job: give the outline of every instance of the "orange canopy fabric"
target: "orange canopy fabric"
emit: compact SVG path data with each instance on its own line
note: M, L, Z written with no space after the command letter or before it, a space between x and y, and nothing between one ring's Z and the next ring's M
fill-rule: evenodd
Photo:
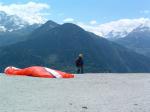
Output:
M7 67L4 71L5 74L13 76L15 75L24 76L40 77L47 78L74 78L74 75L72 74L63 72L58 70L54 70L49 68L38 66L34 66L22 69L18 68L17 68L10 66L11 67Z

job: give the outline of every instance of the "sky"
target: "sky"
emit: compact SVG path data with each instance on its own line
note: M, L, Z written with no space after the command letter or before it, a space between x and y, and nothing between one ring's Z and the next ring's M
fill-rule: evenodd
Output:
M139 23L144 22L149 20L150 16L150 0L0 0L0 11L4 11L10 14L15 14L30 22L31 24L34 23L40 23L44 22L48 20L52 20L56 22L61 24L62 23L68 22L75 23L87 29L96 31L101 25L112 25L112 22L115 22L115 24L121 25L120 21L122 22L123 19L123 24L127 24L127 27L132 26L128 23L136 22L135 21Z

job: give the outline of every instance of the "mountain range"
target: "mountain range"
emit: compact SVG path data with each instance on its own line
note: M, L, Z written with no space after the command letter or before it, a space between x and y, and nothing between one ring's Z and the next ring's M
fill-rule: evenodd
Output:
M0 11L0 32L9 32L24 28L25 27L29 25L27 22L22 20L22 19L15 15L9 15L6 13L2 11Z
M68 23L62 24L58 24L52 21L48 21L44 24L37 24L31 25L25 22L23 22L19 17L18 21L18 27L14 18L10 26L6 24L5 25L0 22L0 26L6 30L1 30L0 35L0 62L1 66L0 70L3 71L5 67L10 66L15 66L21 68L35 65L44 66L65 71L72 72L76 72L75 62L76 57L77 59L78 54L83 53L84 57L85 68L85 72L150 72L150 58L141 54L139 54L128 48L122 46L117 43L110 41L102 37L98 36L93 33L86 31L80 27L74 24ZM4 23L9 23L10 18L16 17L11 15L11 16L1 12L0 14L2 18L7 18ZM17 26L11 25L14 23Z
M93 25L93 27L83 27L86 28L88 31L88 28L89 28L90 31L90 28L91 28L91 31L95 32L95 33L108 39L117 39L126 37L127 35L136 29L140 28L143 29L141 28L145 29L143 28L148 27L150 28L150 19L148 18L139 18L137 19L121 19L116 21L112 21L107 23L101 24L94 27Z
M133 30L133 31L123 38L120 38L113 41L117 42L119 44L124 46L135 51L136 52L144 55L150 57L150 27L144 27L142 26L141 28L141 26L137 28Z
M26 40L28 35L29 34L34 30L39 27L40 27L40 24L35 24L31 25L27 22L22 20L22 19L15 15L8 15L7 13L0 11L0 47L3 46L11 45L12 44L22 41Z
M150 59L142 55L140 55L132 51L113 42L109 41L90 32L88 32L78 26L74 24L68 23L60 25L52 21L48 21L48 22L39 27L33 31L28 35L28 39L8 46L0 47L0 53L1 71L7 66L12 65L18 67L24 67L36 65L50 67L55 69L59 69L64 71L75 72L76 70L74 62L79 53L83 53L85 61L85 71L88 72L150 72Z

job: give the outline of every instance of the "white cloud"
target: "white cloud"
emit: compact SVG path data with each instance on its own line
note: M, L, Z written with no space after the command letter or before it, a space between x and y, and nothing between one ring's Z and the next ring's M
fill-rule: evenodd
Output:
M91 23L89 24L93 25L97 24L97 21L95 20L93 20L89 22Z
M62 21L66 22L74 22L74 19L72 18L67 18Z
M94 26L96 25L92 26L94 25L85 24L81 22L76 23L81 27L88 31L92 32L100 36L103 36L102 31L101 33L101 29L100 31L98 25Z
M30 23L30 24L37 23L42 23L46 21L45 17L43 17L50 14L48 13L43 10L48 9L51 7L48 4L42 3L29 2L25 4L15 4L5 5L1 3L0 4L0 11L3 11L11 15L16 15L20 17L24 20Z
M124 36L125 32L127 33L131 32L131 31L139 26L141 26L141 25L150 27L150 19L148 18L140 18L136 19L123 19L119 20L106 23L97 25L91 25L82 23L78 23L78 25L87 30L93 32L98 35L100 36L107 37L110 32L113 32L113 36L117 36L117 34L119 34L123 36Z

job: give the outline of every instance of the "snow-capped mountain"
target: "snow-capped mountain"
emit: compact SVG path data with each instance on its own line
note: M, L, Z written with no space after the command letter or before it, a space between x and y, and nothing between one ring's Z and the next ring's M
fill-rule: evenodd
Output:
M129 20L130 19L124 20L122 20L114 22L107 24L106 24L103 26L108 25L107 28L110 24L111 28L109 29L108 27L108 32L104 32L103 34L104 34L103 36L107 38L117 39L119 38L123 38L125 37L132 32L141 32L150 31L150 19L142 18L141 19Z
M131 32L125 31L117 31L113 30L107 34L103 35L103 37L105 37L109 39L113 39L114 40L115 39L122 38L129 34Z
M124 38L120 38L115 40L114 41L122 45L135 51L138 53L142 54L146 56L150 57L150 27L146 27L146 25L144 26L139 26L139 27L135 29L125 37Z
M10 15L2 11L0 11L0 32L5 32L9 31L9 32L21 29L29 25L28 22L22 20L22 19L15 15Z
M150 26L145 26L147 25L143 26L144 25L140 26L133 30L131 33L136 33L140 32L141 33L145 33L149 32L150 34Z
M104 34L103 36L110 39L114 39L123 38L125 37L132 32L141 32L141 31L145 32L147 29L147 31L149 30L150 32L150 19L140 18L142 19L130 20L124 20L124 21L122 20L121 22L121 19L119 25L117 21L113 23L107 25L111 25L112 27L112 29L108 29L109 31L104 33Z
M134 29L130 32L125 31L119 32L112 31L106 35L104 36L108 38L108 39L117 40L115 39L125 38L129 35L134 34L132 33L136 33L139 34L139 32L142 38L144 36L145 38L145 34L150 33L150 26L145 26L147 25L143 26L145 25L140 25L140 26Z
M0 11L0 47L2 46L6 46L19 42L29 39L27 38L29 34L37 28L41 26L41 24L32 24L32 25L27 22L28 21L21 20L23 19L15 15L10 15L4 12Z
M115 21L113 21L106 23L94 25L89 25L81 23L79 24L78 25L87 30L91 32L93 32L98 35L109 39L116 39L125 37L135 29L139 28L139 27L144 30L146 28L144 27L149 27L150 29L150 19L148 18L139 18L137 19L123 19Z

